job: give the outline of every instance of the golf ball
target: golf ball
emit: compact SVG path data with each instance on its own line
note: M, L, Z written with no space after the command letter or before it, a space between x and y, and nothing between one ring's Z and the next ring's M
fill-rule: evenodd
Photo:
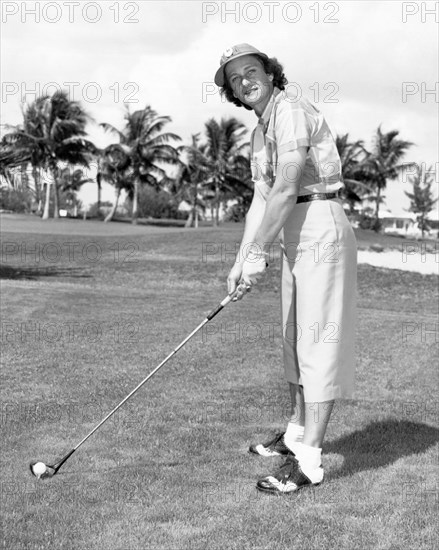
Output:
M44 474L46 470L46 466L45 464L41 462L38 462L33 465L33 471L36 476L39 477L43 474Z

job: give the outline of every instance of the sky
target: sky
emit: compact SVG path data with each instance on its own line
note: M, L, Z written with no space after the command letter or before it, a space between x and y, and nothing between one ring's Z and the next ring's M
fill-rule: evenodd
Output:
M192 134L203 133L207 119L235 116L251 130L257 121L255 114L223 101L213 81L222 52L234 44L247 42L281 62L290 84L315 103L324 114L334 135L348 133L352 140L363 139L368 147L378 126L384 131L399 130L401 138L414 143L403 161L436 166L436 188L439 181L438 148L438 108L439 104L438 43L439 4L433 1L409 2L379 0L330 2L303 1L297 2L267 1L215 2L194 0L136 1L13 1L1 0L1 124L19 124L22 120L20 103L33 101L38 93L67 89L71 98L81 102L94 121L88 126L89 138L102 148L116 140L97 125L104 121L122 129L126 106L131 112L149 105L159 114L171 116L172 121L164 129L182 136L183 143L189 143ZM386 193L387 207L399 213L410 205L403 191L410 190L407 175L389 184ZM84 202L95 202L95 189L91 183L84 187ZM107 191L107 198L113 198L112 190Z

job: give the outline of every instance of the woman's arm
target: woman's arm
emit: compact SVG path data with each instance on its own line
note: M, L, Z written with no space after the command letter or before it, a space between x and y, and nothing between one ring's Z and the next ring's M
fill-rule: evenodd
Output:
M276 180L266 202L264 214L254 239L255 245L250 256L244 261L241 267L241 278L246 287L251 287L266 270L266 260L269 253L269 248L281 230L296 204L308 148L304 146L281 155L278 162Z
M227 281L229 294L234 293L241 279L243 262L244 263L247 246L248 245L255 242L256 234L264 217L266 202L256 187L254 193L250 207L246 215L244 233L241 242L240 247L233 266L229 273ZM240 299L244 293L244 292L238 294L238 299Z
M233 293L242 279L248 287L265 271L265 261L270 247L282 228L295 206L305 163L307 154L307 147L303 146L295 150L280 155L278 162L276 180L266 202L265 200L255 192L251 206L247 214L244 234L236 261L228 277L228 287L229 293ZM250 242L255 244L253 256L247 262L245 257L246 247ZM244 292L240 292L237 298L241 298Z
M281 155L278 160L277 173L275 182L266 202L265 212L255 237L255 242L266 252L267 252L291 213L296 203L305 164L307 152L307 147L303 146L293 151L287 152Z
M251 205L246 215L244 232L238 254L236 259L237 263L242 264L244 261L245 250L250 243L256 243L256 235L262 222L265 212L266 206L266 202L258 190L255 189Z

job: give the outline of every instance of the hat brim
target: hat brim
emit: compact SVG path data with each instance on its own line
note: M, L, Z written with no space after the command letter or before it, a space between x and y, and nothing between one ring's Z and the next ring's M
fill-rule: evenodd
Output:
M226 66L229 62L241 57L250 55L263 58L265 60L269 59L267 55L261 52L256 53L250 52L241 53L233 56L223 64L220 67L215 74L214 81L217 86L224 87L225 77L224 71Z

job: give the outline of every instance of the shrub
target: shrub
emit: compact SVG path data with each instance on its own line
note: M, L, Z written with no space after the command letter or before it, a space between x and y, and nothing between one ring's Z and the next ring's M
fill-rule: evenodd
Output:
M112 203L108 201L102 201L100 205L101 210L98 209L98 203L94 203L88 208L87 213L87 218L98 219L104 219L106 215L108 212L108 208L112 208Z
M244 220L246 215L246 211L243 204L239 203L237 203L228 208L225 214L225 221L229 221L240 222Z
M361 214L359 218L359 227L362 229L370 229L376 231L380 231L382 226L382 223L380 219L376 221L374 217L369 216L365 214Z
M0 209L6 210L10 210L19 213L32 212L32 205L33 201L31 193L27 190L20 190L8 188L0 188Z
M148 185L144 185L139 189L138 204L138 216L141 218L146 218L150 217L155 218L164 218L183 219L187 218L188 213L179 211L176 202L171 194L164 190L157 190ZM129 211L132 211L132 201L128 200Z

